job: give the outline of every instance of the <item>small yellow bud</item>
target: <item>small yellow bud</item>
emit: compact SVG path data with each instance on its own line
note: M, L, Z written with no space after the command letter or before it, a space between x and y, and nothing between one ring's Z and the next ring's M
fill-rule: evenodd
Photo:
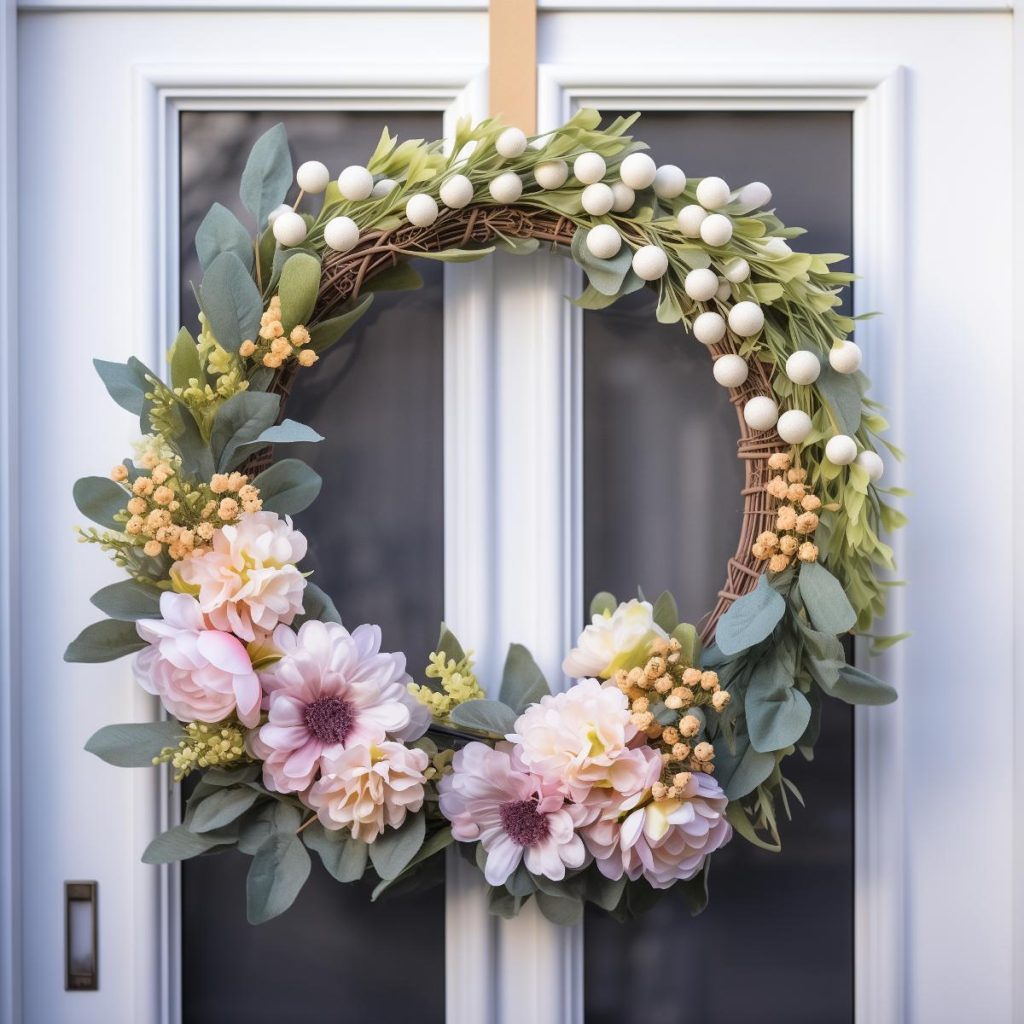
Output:
M111 468L110 477L116 482L122 482L126 480L128 476L128 469L122 464L118 464Z
M320 359L316 352L311 349L303 349L299 354L297 358L301 366L306 367L310 367Z
M240 356L244 358L249 358L256 352L256 344L251 340L244 340L240 346L239 351Z
M157 540L150 540L145 545L143 550L146 555L151 557L155 557L160 555L163 549L162 545Z

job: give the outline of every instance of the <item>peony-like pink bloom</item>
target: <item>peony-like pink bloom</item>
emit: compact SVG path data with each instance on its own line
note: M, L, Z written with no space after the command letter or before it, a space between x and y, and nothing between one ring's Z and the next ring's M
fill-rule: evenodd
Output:
M593 787L611 788L622 794L631 793L641 788L646 769L642 757L627 748L638 732L631 720L627 697L617 687L602 684L594 679L584 679L560 694L543 696L539 703L530 706L515 722L515 732L507 737L519 744L517 754L529 770L539 775L547 785L554 787L577 802L582 802Z
M182 721L218 722L236 712L241 722L250 728L258 723L263 692L244 645L231 634L210 628L194 597L165 591L160 598L161 619L141 620L136 623L138 634L151 645L137 655L134 665L135 677L144 690L159 697L169 712Z
M484 874L488 883L495 886L503 885L522 861L531 873L555 880L564 878L566 869L581 867L587 853L575 828L583 822L586 812L582 806L566 803L562 794L545 786L541 779L514 765L511 746L500 742L495 750L483 743L471 742L454 756L452 773L443 777L439 784L441 812L451 821L453 837L462 842L479 841L486 853Z
M174 572L182 588L197 597L203 612L216 628L234 633L247 642L255 639L256 629L271 630L280 623L289 624L303 609L302 602L305 580L295 564L306 555L307 545L304 535L292 528L291 518L263 511L243 514L236 524L225 526L215 532L211 547L191 553L179 562Z
M304 797L305 802L316 811L323 827L334 830L349 827L353 837L368 843L373 841L388 827L396 829L402 825L408 813L415 813L423 806L426 778L424 773L429 763L427 752L395 742L385 742L371 747L361 746L349 747L334 757L322 759L322 774Z
M642 665L646 662L651 641L658 637L667 638L666 632L654 622L652 604L634 599L620 604L613 612L606 614L596 613L577 641L577 645L563 661L563 671L572 678L595 677L608 680L618 669Z
M410 740L422 735L429 723L429 712L409 693L404 654L380 652L381 634L377 626L361 625L351 633L339 624L308 621L296 632L282 625L274 631L272 644L281 652L282 658L261 674L261 681L268 695L269 719L250 739L251 752L264 761L264 781L268 788L280 792L297 792L309 788L321 767L350 747L379 745L387 739Z
M601 809L592 803L600 817L583 829L583 837L602 874L611 879L618 879L625 873L631 881L643 876L653 888L664 889L678 881L693 878L700 870L706 857L730 840L733 831L725 816L728 800L718 783L708 774L695 772L679 798L651 800L649 790L618 802L605 795ZM656 771L648 779L653 784L660 771L660 760L651 762Z

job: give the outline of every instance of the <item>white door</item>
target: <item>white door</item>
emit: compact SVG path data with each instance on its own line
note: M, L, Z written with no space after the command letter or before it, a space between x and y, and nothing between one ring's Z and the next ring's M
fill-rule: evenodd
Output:
M909 451L910 527L897 550L911 587L894 599L891 629L915 634L880 667L902 691L897 706L837 719L809 779L809 809L792 825L793 843L775 863L741 850L713 882L711 910L693 922L680 911L621 929L596 919L562 930L529 913L507 924L488 917L474 873L453 857L443 895L377 909L324 889L291 913L291 940L308 944L338 991L315 994L302 986L309 961L269 961L275 939L231 930L232 877L142 866L138 854L176 807L153 773L116 772L80 750L99 725L154 716L125 666L64 666L62 643L89 619L88 595L112 578L100 559L72 544L70 482L119 459L132 435L88 366L92 357L158 362L182 312L182 248L204 188L226 181L248 130L281 116L317 155L339 160L379 122L439 135L458 114L486 115L487 13L475 0L365 4L135 4L37 0L18 12L16 181L8 159L4 214L19 221L4 255L7 336L3 465L4 567L3 811L0 1018L5 1022L167 1022L235 1019L223 1005L232 984L277 1018L303 1020L303 999L337 999L336 1020L370 1013L375 996L405 1016L463 1024L721 1020L910 1022L1013 1021L1013 573L1010 532L1012 407L1012 353L1011 147L1012 15L993 4L894 3L642 4L541 0L538 27L538 129L554 128L579 105L648 112L636 133L693 174L732 172L770 181L783 217L853 249L856 309L886 311L859 333L877 395L889 404L896 438ZM564 303L577 284L572 265L539 255L444 269L405 313L397 306L381 315L350 368L337 364L332 389L303 397L349 444L326 457L372 480L372 458L402 458L415 437L420 466L443 464L443 491L425 479L422 523L396 516L313 526L375 615L409 624L409 638L440 608L493 679L509 640L527 642L551 675L581 620L586 588L615 587L634 563L659 587L662 572L689 583L697 610L724 536L712 504L732 486L728 471L684 451L686 473L716 482L711 504L683 498L681 548L644 561L604 484L636 469L616 447L614 409L655 394L697 412L670 420L679 437L701 430L713 449L732 447L707 389L686 392L689 369L665 352L647 317L628 308L601 322ZM99 991L64 992L63 881L99 880ZM390 941L419 958L405 986L374 977L364 947ZM378 373L416 391L411 413L357 400ZM423 584L411 608L386 580L398 564ZM679 524L652 514L643 529L669 545ZM676 449L651 442L647 466ZM285 979L276 988L258 977L275 965ZM970 703L970 687L984 688L981 715Z

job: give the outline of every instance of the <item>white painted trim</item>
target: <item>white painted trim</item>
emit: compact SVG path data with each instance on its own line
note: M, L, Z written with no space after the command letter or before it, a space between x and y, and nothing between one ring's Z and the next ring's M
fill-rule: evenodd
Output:
M867 364L884 383L875 393L895 412L894 436L898 436L903 399L902 333L905 184L902 147L904 129L904 70L888 66L801 65L797 67L706 64L683 66L617 64L613 67L541 65L538 72L539 130L549 130L565 121L579 106L608 107L627 105L635 109L840 109L854 111L854 255L857 269L864 279L855 289L855 310L886 309L885 320L868 321L858 326L858 336L865 349ZM855 788L855 1000L857 1024L877 1024L903 1020L904 985L903 884L904 873L903 702L889 708L857 710ZM902 660L899 647L872 662L873 669L898 684L902 677ZM901 632L905 614L898 590L887 614L886 631ZM570 335L579 345L578 317ZM894 538L899 560L901 540Z
M142 13L191 11L212 12L229 12L278 11L290 12L305 11L367 13L390 12L432 13L459 12L487 12L487 0L296 0L292 3L287 0L23 0L18 5L19 11L68 12L135 12Z
M1013 9L1013 0L688 0L639 0L634 4L625 3L621 0L537 0L538 10L543 13L614 12L686 13L691 12L734 12L744 11L762 13L795 11L802 12L835 13L883 12L900 13L1004 12Z

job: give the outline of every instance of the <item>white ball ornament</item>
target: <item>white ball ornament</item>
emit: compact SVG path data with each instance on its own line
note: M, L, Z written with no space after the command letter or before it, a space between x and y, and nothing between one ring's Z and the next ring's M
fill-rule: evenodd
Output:
M300 165L296 173L296 182L301 190L310 194L319 194L325 191L330 180L330 172L326 165L318 161L307 161Z
M725 354L716 359L713 365L713 375L717 383L726 388L736 388L741 386L747 379L749 371L748 365L743 358L735 354Z
M805 411L793 409L782 413L778 420L777 431L782 440L790 444L800 444L808 437L812 429L812 420Z
M708 246L719 247L726 245L733 236L733 225L730 218L722 214L715 213L705 217L700 226L700 237Z
M461 174L456 174L442 184L439 191L440 198L446 207L453 209L462 209L472 201L474 193L473 185L469 178Z
M772 195L770 188L762 182L756 181L743 186L740 190L738 199L744 209L754 209L762 207L771 201Z
M275 218L272 229L275 239L283 246L296 246L306 239L307 231L306 221L296 212L289 210Z
M724 338L726 331L726 322L719 312L707 311L697 316L693 324L693 333L698 342L708 346L716 344Z
M854 462L857 456L857 446L853 438L847 435L840 434L834 436L827 442L825 450L826 458L835 465L840 466L848 465Z
M750 267L748 261L742 258L738 257L730 261L724 269L724 275L729 282L736 283L741 283L749 278L750 274Z
M371 198L377 199L382 198L388 195L397 187L398 183L396 180L388 178L382 178L375 183L371 192Z
M324 228L324 240L326 245L333 250L342 253L350 251L357 243L359 239L359 227L352 219L344 216L338 216L328 221Z
M779 413L777 404L773 399L766 396L755 396L745 403L743 410L744 420L751 429L757 431L766 431L775 427L779 419Z
M410 223L418 227L428 227L436 221L439 213L437 202L427 193L418 193L409 198L405 207L405 214Z
M489 184L489 192L496 203L508 204L516 202L521 196L523 189L523 182L519 175L513 172L504 172L493 179Z
M696 187L696 196L698 201L706 210L716 210L728 204L730 197L730 189L727 183L720 177L712 176L703 179Z
M585 185L595 183L601 180L606 172L606 162L600 155L594 152L586 152L579 155L573 163L573 173L579 182Z
M590 230L586 236L586 245L591 254L600 259L609 259L615 256L621 249L622 239L616 228L609 224L601 224Z
M666 253L660 247L653 245L646 245L639 248L634 254L632 261L632 269L641 279L649 281L658 279L664 275L668 267L668 259Z
M856 343L849 341L838 341L829 352L829 363L834 370L841 374L850 374L855 372L859 369L863 357L861 349Z
M760 306L753 301L743 300L732 307L728 314L728 323L731 330L740 337L750 337L758 333L764 325L764 314Z
M677 215L677 221L683 235L692 238L699 238L701 225L708 215L707 211L702 207L696 204L690 204L682 208Z
M800 350L791 354L786 361L785 372L790 381L799 385L809 385L814 383L819 377L821 370L821 363L816 353L808 350Z
M564 160L540 162L534 168L533 173L538 185L542 188L548 190L558 189L566 182L569 172L568 166Z
M856 464L865 470L872 482L878 482L884 474L884 464L882 459L876 452L869 450L864 450L856 457Z
M663 199L672 199L677 197L686 189L687 177L681 168L673 164L667 164L658 166L653 184L656 195Z
M284 214L293 212L292 207L287 204L281 204L273 209L268 215L268 224L272 226L278 218Z
M689 297L699 302L708 301L714 297L717 291L719 283L717 276L711 269L701 268L689 271L684 281L684 290Z
M584 210L588 213L595 216L601 216L611 211L614 204L614 194L612 188L601 182L588 185L583 191L581 197L581 202Z
M620 165L619 172L622 182L634 190L646 189L656 180L657 166L652 158L648 154L641 152L635 152L624 158Z
M349 165L340 173L338 180L338 187L344 199L351 201L359 201L367 199L372 193L374 182L371 174L366 167L359 165Z
M520 156L525 150L527 146L527 139L525 133L518 128L510 127L501 132L495 143L495 148L501 156L511 159Z
M611 187L614 199L613 203L612 210L616 212L626 212L635 204L635 193L633 189L621 182L614 182Z

